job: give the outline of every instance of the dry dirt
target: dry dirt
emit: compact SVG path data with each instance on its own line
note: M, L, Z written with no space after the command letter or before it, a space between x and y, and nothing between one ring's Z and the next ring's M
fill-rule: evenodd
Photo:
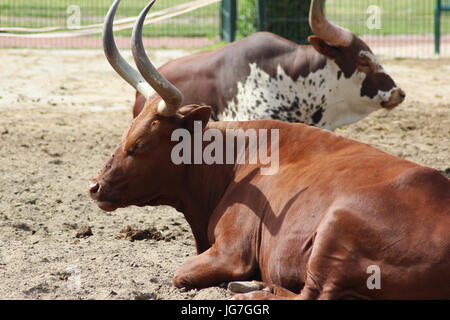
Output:
M109 213L102 212L87 195L88 180L95 175L112 151L130 122L134 91L111 70L101 51L15 50L2 49L0 53L1 69L0 77L0 299L222 299L231 297L230 293L220 287L188 291L175 289L171 284L171 278L177 268L189 257L195 255L194 242L188 226L181 214L168 207L142 208L132 207ZM450 60L387 60L384 64L401 87L407 92L408 98L401 106L390 112L380 110L362 121L338 130L339 134L371 144L388 152L448 173L450 165ZM179 50L161 50L153 53L154 62L158 65L165 61L187 53ZM130 53L126 51L125 57L130 60Z

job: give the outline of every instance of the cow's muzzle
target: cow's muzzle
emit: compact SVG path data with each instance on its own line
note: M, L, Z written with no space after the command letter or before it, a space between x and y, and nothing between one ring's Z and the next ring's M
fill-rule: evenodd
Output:
M400 104L405 100L406 96L405 92L402 89L398 88L394 90L391 93L389 100L381 103L382 107L387 109L390 110L391 110Z
M99 208L105 211L112 211L116 210L119 206L113 202L104 200L101 195L102 187L100 183L96 181L94 181L90 184L89 189L89 194L92 199L95 200Z
M94 182L90 184L89 192L91 196L92 197L98 194L98 192L100 189L100 184L98 182Z

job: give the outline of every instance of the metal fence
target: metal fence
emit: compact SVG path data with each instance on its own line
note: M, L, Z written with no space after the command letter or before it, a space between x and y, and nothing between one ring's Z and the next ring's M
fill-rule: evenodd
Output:
M40 48L55 47L100 47L101 25L108 10L114 0L0 0L0 47L36 47ZM156 40L149 43L157 46L180 47L193 47L210 43L219 39L220 23L220 1L184 0L158 0L149 13L163 13L166 9L172 14L171 9L180 7L181 14L155 22L150 26L145 26L142 36ZM147 0L122 0L117 11L115 21L120 21L132 17L138 16L148 2ZM133 21L129 21L116 32L119 47L129 47L129 41L122 41L121 37L126 38L131 36ZM194 8L195 10L184 12L183 8ZM212 3L204 6L197 6L203 3Z
M360 0L356 1L346 0L327 0L327 15L331 20L361 36L369 43L376 53L394 56L429 57L435 55L435 28L436 24L435 13L436 4L441 1L431 0ZM441 43L440 51L443 56L450 56L450 12L442 12L440 19Z
M331 21L350 30L364 39L374 50L378 54L401 57L433 57L438 50L442 56L450 56L450 0L325 0L325 7L327 18ZM238 0L237 38L243 37L259 30L273 31L270 26L278 22L277 28L284 34L291 35L291 39L300 43L305 43L307 37L302 34L302 29L292 21L294 12L305 25L308 17L303 14L309 5L309 0L297 1L282 0L277 3L286 3L287 14L281 17L279 12L268 11L270 0ZM435 10L440 7L443 11Z
M377 53L392 56L428 57L434 55L436 41L434 36L436 28L435 7L438 2L446 3L446 0L326 0L326 14L330 20L362 36ZM73 36L77 30L102 24L105 15L113 0L0 0L0 47L99 47L101 28L97 32ZM221 1L215 2L188 12L156 22L144 28L144 34L148 45L163 47L200 47L220 40L221 28ZM268 22L288 25L291 18L288 14L275 17L265 15L264 21L258 20L258 7L261 3L270 4L272 0L237 0L237 34L238 38L266 28ZM450 56L450 11L442 11L440 19L440 50L442 56ZM117 13L117 20L137 16L146 4L148 0L122 0ZM196 2L192 0L158 0L151 12L158 12L178 6ZM120 47L129 47L128 37L131 33L131 27L117 32ZM53 36L64 31L61 36Z

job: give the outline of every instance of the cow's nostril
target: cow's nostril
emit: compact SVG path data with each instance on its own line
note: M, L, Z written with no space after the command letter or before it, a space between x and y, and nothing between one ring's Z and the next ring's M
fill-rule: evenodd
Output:
M90 193L93 194L97 193L100 188L100 187L99 183L92 183L90 186Z

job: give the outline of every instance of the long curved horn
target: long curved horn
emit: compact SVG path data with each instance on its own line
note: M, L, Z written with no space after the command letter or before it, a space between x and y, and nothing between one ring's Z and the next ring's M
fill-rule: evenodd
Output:
M337 46L341 46L345 47L350 45L353 39L353 34L349 31L339 26L333 24L328 21L325 16L323 6L323 0L312 0L311 3L309 17L309 21L311 28L315 35L332 45Z
M114 41L113 28L113 22L116 11L121 0L116 0L110 8L105 19L103 31L103 45L105 54L110 64L118 74L147 99L153 91L150 86L142 76L126 62L119 52Z
M140 14L132 32L132 51L137 68L145 79L161 97L163 100L158 107L158 113L165 116L170 116L175 114L181 105L183 98L183 94L172 84L165 78L158 71L149 60L142 41L142 31L143 23L148 12L156 0L152 0Z

